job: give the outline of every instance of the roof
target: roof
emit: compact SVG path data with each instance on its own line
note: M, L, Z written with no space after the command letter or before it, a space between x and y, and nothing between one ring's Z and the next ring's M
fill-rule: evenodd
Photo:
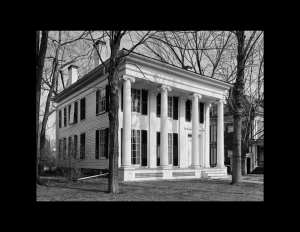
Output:
M98 75L102 72L104 68L104 64L100 64L99 66L95 68L91 71L78 80L77 81L66 88L61 92L52 98L53 102L58 102L66 96L77 91L79 86L82 87L86 84L93 80L97 78ZM165 64L176 68L181 70L182 71L192 73L203 77L207 79L209 78L215 81L222 82L220 83L225 83L228 85L233 85L228 82L220 80L207 76L198 74L198 73L188 70L182 68L174 65L163 62L160 60L150 57L134 52L131 53L147 58L145 59L149 59L157 61L155 62L165 63ZM120 51L119 50L119 55L122 56L129 52L130 51L124 48ZM109 58L103 62L107 64L108 65L110 58Z

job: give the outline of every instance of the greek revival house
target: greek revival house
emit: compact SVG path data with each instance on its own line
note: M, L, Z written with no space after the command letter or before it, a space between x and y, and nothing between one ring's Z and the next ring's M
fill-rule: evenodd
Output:
M136 53L131 53L120 66L118 72L120 81L119 96L119 180L124 181L187 178L224 178L227 174L227 169L224 165L224 133L217 133L217 164L212 167L210 160L210 104L216 101L218 114L217 129L223 132L223 114L224 94L232 85L228 83L191 72ZM108 74L103 66L99 64L98 57L94 56L94 69L78 80L77 67L73 65L69 66L69 74L68 87L52 99L56 104L56 125L57 157L63 152L68 153L68 148L73 144L81 161L81 168L98 169L103 171L108 169L109 141L108 130L109 124L108 111L110 104L109 99L106 94L108 90ZM128 52L124 49L120 53Z

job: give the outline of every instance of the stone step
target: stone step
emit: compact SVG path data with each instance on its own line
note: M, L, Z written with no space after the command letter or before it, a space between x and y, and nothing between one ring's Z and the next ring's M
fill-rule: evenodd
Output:
M204 175L211 176L223 176L228 174L226 173L204 173Z
M230 177L227 175L223 175L225 176L211 176L207 178L209 179L226 179Z

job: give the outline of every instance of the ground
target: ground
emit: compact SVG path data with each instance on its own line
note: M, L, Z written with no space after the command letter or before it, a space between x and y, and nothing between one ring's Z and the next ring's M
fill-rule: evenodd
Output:
M108 194L108 178L93 178L82 181L74 182L67 182L63 179L58 177L43 177L49 187L46 187L37 185L37 201L264 201L264 185L262 184L244 182L237 186L229 184L231 180L218 180L196 179L161 180L153 181L125 182L119 182L120 190L120 194Z

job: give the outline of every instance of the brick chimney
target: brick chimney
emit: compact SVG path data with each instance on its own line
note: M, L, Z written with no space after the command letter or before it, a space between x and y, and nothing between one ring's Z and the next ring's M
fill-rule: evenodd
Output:
M69 74L68 83L67 81L67 86L69 86L74 83L78 80L78 66L72 65L71 64L68 68Z
M97 50L100 52L99 49L99 44L101 43L103 45L107 44L103 41L99 40L95 43L93 55L94 64L94 68L98 67L100 64L100 59L98 55Z

